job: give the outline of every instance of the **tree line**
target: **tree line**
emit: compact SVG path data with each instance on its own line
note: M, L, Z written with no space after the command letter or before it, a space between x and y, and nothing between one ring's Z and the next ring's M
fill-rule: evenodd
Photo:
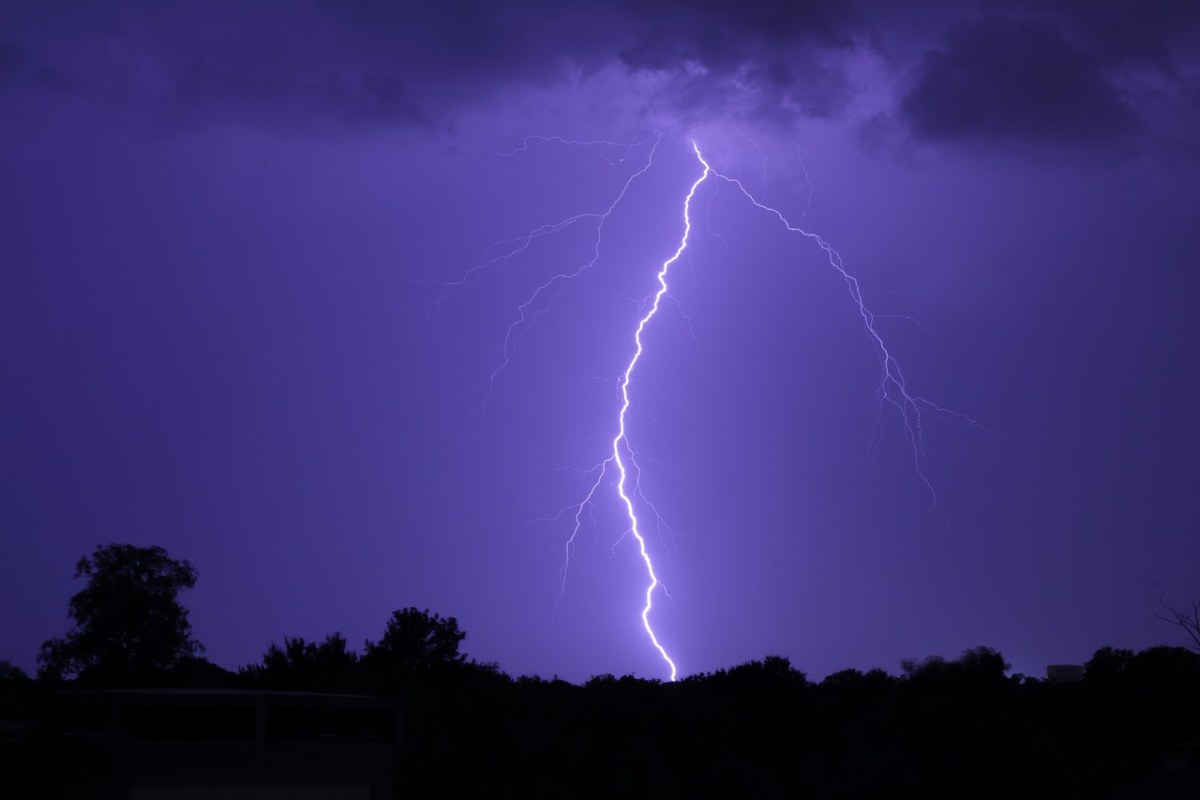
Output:
M269 646L260 662L231 673L205 661L177 595L197 581L194 568L159 549L109 544L76 565L87 586L71 600L72 630L42 646L38 682L0 662L0 718L36 718L53 687L171 686L240 688L394 695L405 698L407 729L398 775L405 796L521 795L564 797L777 797L799 795L846 797L1028 794L1065 797L1200 796L1200 654L1180 647L1155 647L1140 652L1104 647L1087 660L1082 680L1065 684L1017 675L995 649L978 646L952 659L936 657L901 662L900 674L849 669L814 682L783 657L772 656L671 683L601 674L578 686L556 679L508 676L495 665L471 660L460 650L465 634L454 619L411 607L392 613L380 638L356 652L338 632L315 642L292 636ZM0 743L0 790L53 758L28 737L17 744Z
M260 663L244 666L233 674L203 659L204 646L194 637L188 614L177 595L196 584L198 573L188 561L172 559L161 546L103 545L76 563L76 578L86 578L86 586L72 597L68 607L73 626L65 635L45 641L38 655L38 678L50 684L87 688L109 688L202 685L232 688L255 687L288 690L395 693L415 679L470 669L496 671L493 665L478 665L459 650L465 635L454 618L412 607L392 612L378 641L367 640L361 655L349 647L346 639L337 631L314 643L299 637L284 637L282 644L271 642Z

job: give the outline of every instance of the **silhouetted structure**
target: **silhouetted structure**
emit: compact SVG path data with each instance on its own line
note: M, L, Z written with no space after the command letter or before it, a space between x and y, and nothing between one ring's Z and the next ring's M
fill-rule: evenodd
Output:
M1084 680L1086 676L1086 668L1082 665L1070 665L1056 664L1047 666L1047 679L1053 682L1060 683L1069 683L1078 682Z
M64 795L75 798L129 798L139 800L300 797L315 800L375 800L392 797L403 744L403 702L393 698L289 692L254 692L219 690L121 690L59 693L58 758L70 767L65 776Z

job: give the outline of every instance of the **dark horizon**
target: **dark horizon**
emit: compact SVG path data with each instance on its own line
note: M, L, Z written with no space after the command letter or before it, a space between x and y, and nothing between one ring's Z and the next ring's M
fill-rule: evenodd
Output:
M630 382L628 435L642 483L632 498L659 578L650 621L684 677L779 654L811 677L994 646L1022 674L1042 676L1048 663L1082 664L1103 646L1139 650L1180 640L1155 611L1200 596L1196 389L1200 276L1200 10L1191 4L977 2L924 4L723 2L504 4L332 0L285 8L263 0L183 8L133 0L70 3L0 8L0 453L0 657L32 672L39 644L65 630L74 562L105 542L155 544L195 565L200 580L182 598L211 661L237 669L286 636L373 638L395 608L425 607L460 621L468 654L519 676L667 675L640 622L647 575L610 478L580 510L618 431L619 385L659 270L683 237L683 201L706 162L838 252L851 284L814 239L787 229L723 179L696 186L690 236ZM882 354L854 298L857 290L910 400L878 402Z
M513 680L459 660L449 648L431 662L403 644L403 635L369 661L341 658L336 648L276 653L260 670L235 676L185 670L154 686L93 683L83 691L0 675L0 723L15 733L0 746L0 788L15 797L263 793L296 794L302 786L321 796L397 797L529 793L558 796L827 795L877 797L884 793L988 796L1040 794L1068 797L1192 797L1200 783L1200 749L1195 740L1200 654L1180 648L1153 648L1137 653L1101 650L1084 672L1046 681L1006 678L1003 658L983 647L954 658L905 663L903 678L847 670L813 684L782 659L770 658L676 683L601 675L580 686L545 680Z

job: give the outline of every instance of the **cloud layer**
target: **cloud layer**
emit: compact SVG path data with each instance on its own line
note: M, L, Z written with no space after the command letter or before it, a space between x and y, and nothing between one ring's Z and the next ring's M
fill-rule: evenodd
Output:
M906 6L903 19L889 4L851 5L769 0L640 3L624 0L602 4L468 1L453 3L339 0L299 3L162 4L131 0L99 7L85 3L11 7L0 13L7 37L0 40L0 103L34 92L94 101L152 126L185 127L223 119L288 126L447 126L463 109L479 109L528 92L585 92L617 73L631 114L653 108L688 117L739 115L786 121L842 117L866 93L883 97L874 110L922 142L1081 144L1125 140L1137 130L1147 104L1173 103L1195 115L1197 65L1186 60L1197 38L1198 16L1190 4L1158 4L1147 10L1124 0L1096 3L930 3ZM863 62L885 65L864 79Z

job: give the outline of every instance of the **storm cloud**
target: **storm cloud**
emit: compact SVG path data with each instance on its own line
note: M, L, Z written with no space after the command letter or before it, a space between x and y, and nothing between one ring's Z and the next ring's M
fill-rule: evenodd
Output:
M933 140L964 139L1081 142L1112 139L1131 132L1136 117L1101 68L1098 60L1073 45L1059 30L1049 25L993 17L954 30L943 47L926 54L916 86L904 97L900 107L918 136Z
M438 124L463 107L503 101L510 93L586 82L602 71L615 68L631 74L662 73L665 83L684 94L699 86L715 93L729 83L810 109L835 107L829 87L839 85L838 72L812 53L851 49L855 36L844 19L834 19L815 4L757 3L656 4L651 11L631 1L606 5L466 2L453 4L346 0L302 5L255 2L183 9L138 2L108 5L102 11L75 3L66 10L8 9L2 22L19 38L34 67L68 75L85 95L157 120L196 122L215 116L291 122L330 120L374 124Z
M1147 12L1131 3L916 4L900 10L883 3L834 4L772 0L639 3L628 0L600 4L531 2L336 0L286 4L263 1L177 6L131 0L99 7L81 2L44 7L8 7L0 18L10 38L0 48L0 92L47 91L46 76L58 76L55 84L140 124L181 129L221 120L300 129L332 126L450 128L457 114L567 87L582 97L596 88L620 99L631 116L663 114L688 122L715 117L773 120L786 126L805 119L846 117L858 99L873 95L873 124L890 117L921 141L1084 143L1125 138L1138 128L1142 100L1149 89L1183 103L1196 92L1191 65L1179 62L1184 43L1195 37L1197 16L1186 4L1156 6ZM885 63L892 78L863 67Z

